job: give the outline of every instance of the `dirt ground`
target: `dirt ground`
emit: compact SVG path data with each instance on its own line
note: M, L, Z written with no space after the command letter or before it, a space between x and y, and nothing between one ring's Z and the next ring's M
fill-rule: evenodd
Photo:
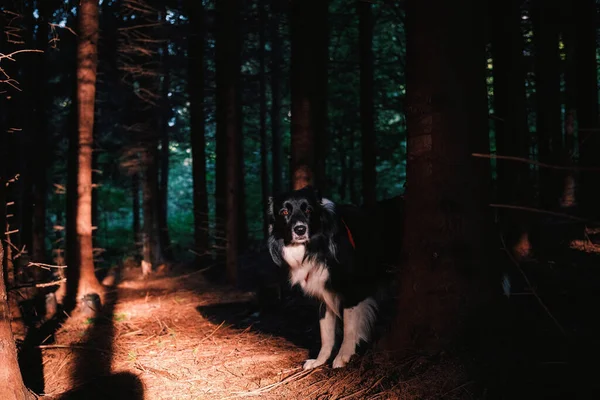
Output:
M449 359L430 363L419 357L410 357L400 364L379 353L370 350L365 356L355 358L347 368L335 370L328 366L306 372L301 369L302 362L319 348L317 313L313 305L303 301L286 304L274 311L261 312L252 293L236 291L228 287L209 284L197 272L142 280L135 269L124 271L118 285L108 288L107 305L95 319L83 316L67 318L53 336L37 331L41 343L21 353L27 363L25 381L45 399L225 399L251 397L266 399L380 399L469 398L470 385L460 365ZM22 328L16 337L22 348L28 339Z

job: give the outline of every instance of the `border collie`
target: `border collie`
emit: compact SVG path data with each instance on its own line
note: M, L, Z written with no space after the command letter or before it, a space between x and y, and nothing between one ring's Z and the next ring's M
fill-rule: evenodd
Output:
M329 361L335 345L336 322L340 318L343 322L343 340L338 353L333 362L333 368L344 367L355 353L358 343L370 340L370 333L376 318L377 310L376 294L385 272L381 270L381 259L376 254L382 231L373 227L374 215L369 216L357 207L337 205L321 196L315 188L307 187L289 193L281 194L269 199L268 211L269 217L269 234L268 245L271 256L276 265L289 267L290 284L300 286L304 293L320 300L320 325L321 347L317 358L304 361L304 369L312 369Z

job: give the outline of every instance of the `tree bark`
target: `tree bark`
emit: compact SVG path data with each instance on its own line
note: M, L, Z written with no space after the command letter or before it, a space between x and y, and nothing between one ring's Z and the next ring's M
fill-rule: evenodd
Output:
M561 159L564 165L574 166L575 162L576 146L577 95L576 78L577 74L576 61L576 25L574 22L573 8L572 3L564 8L563 22L561 26L562 39L564 43L564 52L565 56L564 65L564 99L565 107L564 130L564 144ZM577 205L576 182L576 173L572 171L565 171L562 183L560 205L563 208L572 209Z
M596 29L597 15L596 4L594 0L579 0L571 3L574 10L574 21L576 21L575 37L576 99L579 147L579 162L582 167L600 167L600 134L597 130L599 126L598 121L598 92L596 50ZM582 171L580 175L580 185L579 196L582 213L587 217L594 220L600 215L600 195L597 190L599 182L598 173L594 171Z
M533 4L532 17L534 29L537 118L537 133L539 153L539 161L557 166L561 160L562 139L561 124L560 69L559 42L559 3L554 0L535 0ZM540 195L542 207L549 209L557 207L560 194L560 176L549 169L540 168Z
M316 0L293 0L291 4L291 109L292 116L291 131L291 185L293 189L299 189L308 185L324 185L324 177L319 175L324 173L326 121L327 51L328 43L327 27L328 1Z
M0 369L0 397L4 400L22 400L34 398L25 387L19 367L16 348L11 326L11 314L8 306L4 272L0 267L0 365L3 365ZM1 171L0 173L0 204L5 204L4 187L5 181ZM4 250L2 245L0 245L0 260L4 259ZM3 215L0 219L0 224L4 221L4 206L0 211ZM4 241L4 233L0 237L0 242ZM0 142L1 146L5 143Z
M493 62L493 101L495 117L494 119L497 155L512 156L523 158L529 158L530 135L527 123L524 62L523 57L523 39L520 26L521 21L520 0L494 0L491 5L492 21L491 47ZM529 164L498 160L497 165L497 198L500 203L520 205L525 206L530 204L533 197ZM518 255L526 255L528 248L528 216L508 211L500 214L506 237L506 244Z
M193 184L194 192L193 198L194 204L194 227L195 249L199 255L196 259L200 264L209 250L208 194L206 176L206 156L204 102L204 49L205 31L204 10L201 2L189 0L188 5L191 32L189 37L188 48L189 63L188 68L189 82L188 91L190 99L190 112Z
M224 175L225 203L226 275L227 281L233 284L237 281L237 272L238 254L240 246L240 232L243 228L242 217L240 210L240 203L242 195L243 167L242 161L241 112L240 74L241 60L240 11L242 4L240 0L224 0L217 3L217 38L216 42L217 96L217 136L223 140L222 149L225 156Z
M157 144L158 138L156 132L149 132L144 140L144 153L142 157L143 168L142 187L143 236L143 271L146 276L151 269L155 269L164 263L164 257L161 245L158 218L159 195L158 180L159 171L158 162L158 148Z
M161 104L159 128L161 139L160 164L160 177L158 193L159 194L158 213L158 220L159 238L164 255L167 260L173 260L173 255L168 224L168 201L169 163L170 158L169 143L169 122L172 113L168 94L169 96L171 77L168 33L164 36L164 42L162 46L162 75L163 79L161 85ZM169 23L166 18L166 5L161 9L163 29L167 32Z
M283 178L282 151L281 112L282 111L281 96L281 69L283 65L281 45L280 29L281 11L280 0L271 0L271 51L271 107L272 163L272 175L273 183L272 190L273 194L280 193L283 189L282 176Z
M77 53L77 82L78 124L78 158L76 227L77 233L77 248L79 265L69 267L79 268L79 284L76 298L93 293L98 294L103 301L104 291L95 274L93 256L92 233L92 161L94 114L96 87L97 55L98 32L99 26L98 21L98 0L81 0L78 11L79 15L79 39Z
M267 129L266 122L267 110L266 87L265 52L266 38L266 25L267 21L266 2L263 0L259 2L259 47L258 51L259 65L259 98L260 108L259 106L260 136L261 168L261 184L262 204L268 204L269 190L268 158L267 149ZM263 229L263 236L265 239L269 236L268 229L269 222L268 218L267 207L262 207Z
M373 20L370 2L358 1L359 27L359 49L360 71L360 108L362 152L362 190L363 204L369 207L373 207L376 203L377 199L376 186L376 144L374 110L373 97L373 52L372 48L373 36Z
M37 262L46 262L46 248L45 244L46 232L47 174L49 158L47 156L48 152L47 103L47 57L45 52L42 57L36 79L37 95L35 100L36 114L35 122L36 126L36 138L34 143L33 190L32 194L33 208L32 245L31 251L33 260ZM48 46L49 21L52 10L48 2L39 2L39 9L40 16L38 25L37 48L46 51Z
M468 319L481 304L486 288L482 280L486 272L481 267L485 251L483 215L484 204L477 200L477 191L482 189L482 183L476 171L476 161L471 156L472 137L487 130L484 117L475 114L471 108L472 102L486 103L485 91L480 90L484 74L472 74L475 69L484 67L483 62L471 54L484 54L477 35L481 32L471 23L481 17L481 4L476 0L465 0L458 3L449 3L442 0L408 0L406 25L407 37L407 120L408 130L407 147L408 151L405 232L402 252L406 261L400 272L398 309L405 310L398 317L391 347L403 350L414 348L426 352L436 352L450 344L462 334Z
M136 257L139 256L141 247L140 245L142 241L140 226L141 228L140 217L140 187L139 176L138 172L134 172L131 178L132 196L132 205L133 221L132 226L134 242L135 253Z

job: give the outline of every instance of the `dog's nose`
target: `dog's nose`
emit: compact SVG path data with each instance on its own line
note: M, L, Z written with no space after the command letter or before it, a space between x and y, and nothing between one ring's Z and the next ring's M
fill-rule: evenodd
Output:
M304 225L298 225L293 228L294 232L295 233L299 236L301 236L305 234L307 230L307 227Z

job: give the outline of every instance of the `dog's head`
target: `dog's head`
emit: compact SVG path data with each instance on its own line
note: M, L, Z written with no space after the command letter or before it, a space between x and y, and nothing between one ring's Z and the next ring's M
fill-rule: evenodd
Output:
M304 244L310 241L313 236L323 231L323 220L327 212L333 212L333 203L326 199L323 199L315 188L311 187L307 187L302 189L287 193L278 195L270 199L268 209L270 220L270 234L278 239L282 239L285 246L292 245Z

